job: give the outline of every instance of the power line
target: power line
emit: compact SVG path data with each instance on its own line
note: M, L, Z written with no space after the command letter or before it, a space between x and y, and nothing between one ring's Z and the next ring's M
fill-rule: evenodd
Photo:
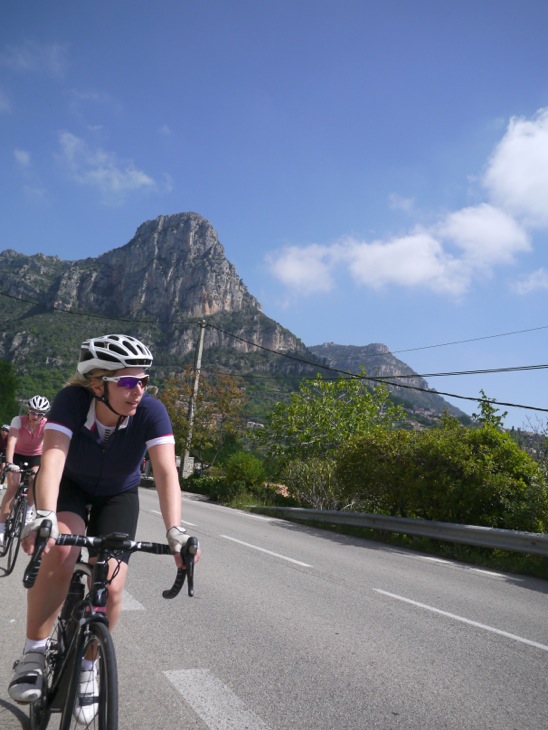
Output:
M548 329L548 325L533 328L502 333L455 341L419 347L392 351L396 353L410 352L447 346L474 342L501 337L532 332L541 330Z
M365 376L313 362L285 353L276 351L229 332L208 322L206 326L233 338L269 353L309 366L314 367L341 374L346 376L385 384L397 388L403 388L443 396L482 403L489 403L544 412L548 412L548 408L544 408L512 403L505 403L492 399L480 398L467 396L398 383L389 382L388 378L400 378L437 377L453 375L476 374L484 374L492 372L508 372L514 370L529 370L546 368L546 365L532 366L524 366L517 368L505 368L489 370L467 371L448 373L437 373L426 375L419 375ZM188 325L199 324L201 320L172 320L168 321L148 320L141 320L108 316L62 309L54 306L48 307L43 304L5 293L0 291L0 295L20 302L39 307L46 311L51 311L78 316L83 316L105 320L154 325L184 323ZM406 352L464 343L546 329L548 325L540 327L488 336L421 347L395 351L393 352Z
M394 378L394 376L377 377L362 375L329 366L322 365L298 358L288 354L275 351L261 345L254 343L232 333L228 332L208 323L208 326L213 328L225 334L245 343L273 353L283 357L289 358L310 366L316 367L341 374L348 377L382 383L397 388L401 388L419 391L437 395L472 401L480 403L488 403L537 411L548 412L548 408L544 408L519 404L502 402L492 399L464 396L457 394L440 391L422 387L390 382L385 378L389 377ZM408 377L423 377L416 375Z

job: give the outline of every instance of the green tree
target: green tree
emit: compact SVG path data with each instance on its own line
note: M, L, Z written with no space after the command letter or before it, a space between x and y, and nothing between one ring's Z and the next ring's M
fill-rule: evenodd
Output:
M314 378L301 382L298 392L293 394L289 403L278 403L268 415L264 428L256 431L256 437L272 460L282 469L294 459L325 458L333 456L343 443L355 435L367 432L376 427L389 428L404 416L403 409L390 403L388 390L383 384L371 389L363 378L340 377L336 380L325 380L319 374Z
M4 360L0 360L0 421L9 423L13 417L17 414L19 409L16 397L18 382L13 370L12 364Z
M226 446L231 450L235 439L245 431L245 423L242 416L245 403L245 394L232 376L222 374L212 377L202 373L195 405L191 449L191 453L203 462L213 464L221 450ZM194 386L194 370L188 366L182 373L170 375L158 396L165 405L171 418L178 453L184 453L187 438L189 431L189 405Z
M506 410L500 415L496 415L500 412L493 404L495 399L488 399L483 389L480 389L480 393L483 399L479 401L479 413L474 413L471 418L477 423L484 425L490 425L500 429L503 427L504 418L509 414Z

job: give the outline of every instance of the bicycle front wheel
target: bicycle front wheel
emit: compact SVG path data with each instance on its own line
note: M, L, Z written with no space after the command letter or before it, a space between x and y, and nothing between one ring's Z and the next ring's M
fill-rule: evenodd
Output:
M9 575L13 571L19 550L21 538L21 534L26 521L27 500L23 498L19 503L15 506L11 523L11 527L9 531L9 535L4 536L8 543L6 551L7 557L7 566L5 571L5 575Z
M108 629L103 622L93 622L85 629L86 634L77 654L72 685L67 695L59 730L81 730L85 728L92 730L118 730L118 683L116 659L114 645ZM93 661L93 669L81 671L83 660Z

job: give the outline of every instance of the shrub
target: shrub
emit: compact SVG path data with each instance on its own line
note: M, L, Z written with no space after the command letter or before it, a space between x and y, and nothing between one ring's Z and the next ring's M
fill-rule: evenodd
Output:
M333 459L326 458L322 459L315 457L304 460L294 459L289 462L283 473L282 478L287 487L289 497L294 499L302 506L314 509L342 509L349 506L340 494L335 473L335 463Z
M264 485L265 477L265 473L263 465L261 461L251 453L243 451L239 451L231 455L227 460L225 470L227 483L230 487L240 489L246 489L252 491Z
M442 428L413 433L398 431L376 431L357 438L345 446L338 455L336 472L338 481L348 500L353 497L363 510L409 517L537 532L544 532L548 526L548 489L537 464L505 433L490 425L475 429L451 424Z

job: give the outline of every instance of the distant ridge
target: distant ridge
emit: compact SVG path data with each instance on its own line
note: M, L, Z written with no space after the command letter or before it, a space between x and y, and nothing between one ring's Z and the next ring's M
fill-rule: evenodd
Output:
M310 346L309 350L318 357L322 359L330 366L336 369L358 374L363 366L366 371L367 376L389 378L392 383L398 383L398 376L414 376L400 379L403 385L430 390L426 392L408 387L395 387L387 384L391 392L409 408L428 420L428 411L439 416L445 410L455 417L469 419L467 415L435 393L431 391L428 383L407 365L392 354L386 345L379 343L373 343L365 346L341 345L331 342Z

